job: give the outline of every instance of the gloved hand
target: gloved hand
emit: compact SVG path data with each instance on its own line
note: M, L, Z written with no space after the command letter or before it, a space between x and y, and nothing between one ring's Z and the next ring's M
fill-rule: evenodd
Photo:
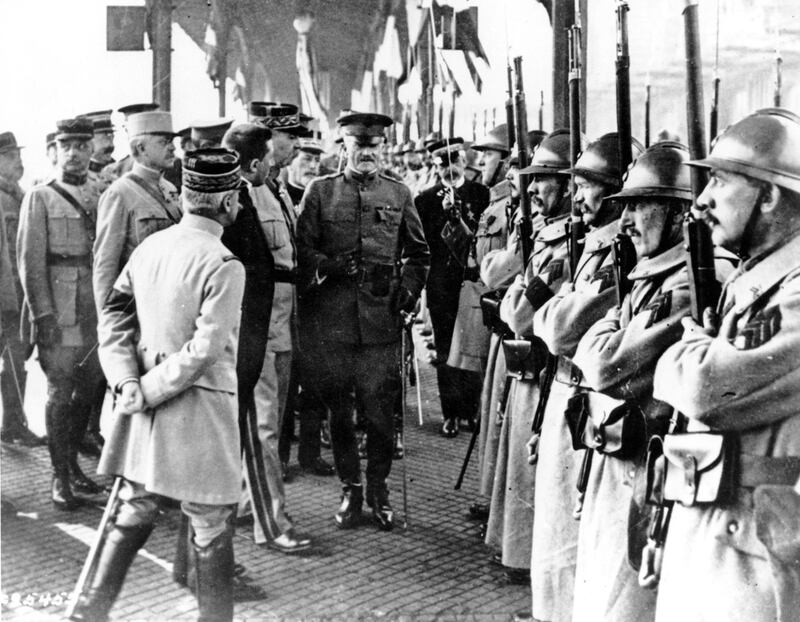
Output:
M322 259L318 265L318 271L320 276L343 277L349 277L353 276L357 273L358 269L356 258L354 253L345 253Z
M61 329L56 319L53 315L48 314L35 320L36 334L36 344L47 347L59 344L61 339Z
M404 287L400 286L395 296L393 307L394 312L398 313L402 312L409 313L413 310L416 304L416 296L411 291Z

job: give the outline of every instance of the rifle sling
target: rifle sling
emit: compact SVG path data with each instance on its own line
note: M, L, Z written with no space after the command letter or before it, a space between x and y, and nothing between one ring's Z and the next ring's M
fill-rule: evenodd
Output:
M96 224L95 219L91 213L73 196L54 179L47 184L73 207L79 214L82 220L90 241L94 242L96 234Z

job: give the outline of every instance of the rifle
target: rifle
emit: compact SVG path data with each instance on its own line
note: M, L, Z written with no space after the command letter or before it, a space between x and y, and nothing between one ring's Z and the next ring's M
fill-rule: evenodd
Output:
M122 477L116 477L113 486L88 554L72 594L72 597L67 607L66 618L70 620L87 586L93 578L107 534L107 529L116 513L119 497L119 493L122 481Z
M782 75L782 59L780 51L777 47L776 49L775 58L775 64L776 66L774 96L773 98L775 107L781 107Z
M691 314L694 321L702 325L704 310L709 307L714 308L720 294L720 287L715 278L713 247L709 228L705 223L694 218L690 208L684 218L684 244L689 275ZM687 78L687 121L689 154L692 159L703 159L706 155L702 79L697 0L685 0L684 20ZM643 552L642 563L639 575L639 585L650 589L658 584L663 547L666 539L674 503L659 496L654 502L647 544ZM708 180L707 170L692 166L691 174L692 192L695 202ZM680 433L686 429L686 417L675 409L668 433ZM664 456L659 456L658 442L648 450L648 465L654 465ZM663 482L654 479L654 491L663 490Z
M651 109L651 86L648 78L648 82L645 87L645 119L644 117L645 125L644 129L645 143L645 148L650 146L651 121L650 117Z
M528 147L527 113L523 83L522 66L522 58L518 55L514 60L515 85L514 100L514 109L516 140L518 148L519 169L523 170L529 166ZM527 190L530 180L530 174L519 174L520 216L519 235L522 252L522 258L523 264L522 271L524 275L532 250L532 225L530 197Z
M538 115L538 130L543 131L544 102L544 91L540 89L540 101Z
M716 137L718 132L718 116L720 79L718 74L719 60L719 44L720 4L719 0L717 0L716 11L716 32L714 76L713 83L713 95L711 108L709 116L709 143L712 143Z
M630 92L630 80L629 71L630 63L628 39L627 13L629 9L628 2L624 0L618 0L616 7L616 59L615 64L616 70L617 126L621 170L625 171L632 160L631 119Z
M507 91L508 97L505 104L507 131L507 145L510 153L512 150L516 139L515 130L514 105L512 79L512 68L510 63L507 59Z
M581 58L581 36L580 15L579 10L576 14L576 22L568 29L569 65L569 79L568 86L569 94L570 165L574 168L580 155L581 149L581 109L580 94L582 63ZM571 218L568 225L569 260L572 274L574 275L583 250L585 234L585 228L580 207L575 200L574 173L570 187L572 198Z
M612 250L616 287L617 307L620 308L625 297L632 290L632 282L627 276L636 264L637 260L635 249L629 236L622 234L617 234L614 239Z

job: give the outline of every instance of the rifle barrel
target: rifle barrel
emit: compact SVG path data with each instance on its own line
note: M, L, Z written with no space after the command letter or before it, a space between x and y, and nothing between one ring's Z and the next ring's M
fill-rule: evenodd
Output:
M526 168L529 164L527 145L528 143L527 114L522 71L522 57L514 57L515 88L514 101L516 140L518 147L519 170ZM521 214L520 241L522 252L523 274L525 270L532 251L532 230L530 196L527 191L530 176L526 174L519 174L520 210Z
M629 68L630 64L628 37L627 14L629 9L627 1L621 0L616 5L617 28L616 75L617 116L617 128L621 162L621 170L625 170L632 160L631 131L630 86Z

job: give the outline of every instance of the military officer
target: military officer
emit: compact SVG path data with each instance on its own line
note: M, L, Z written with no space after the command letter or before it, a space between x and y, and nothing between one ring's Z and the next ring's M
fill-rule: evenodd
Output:
M667 405L652 397L652 380L656 362L662 353L680 337L680 318L687 314L689 302L688 278L682 241L682 215L691 199L686 147L676 142L660 142L643 152L630 168L621 191L604 199L624 205L619 225L623 234L629 236L638 260L627 277L632 283L629 293L586 332L577 345L573 361L592 390L586 394L586 407L590 418L583 431L583 440L594 452L580 520L574 602L574 620L653 620L655 608L655 594L639 587L633 564L639 562L638 550L632 561L629 555L645 537L648 519L644 507L644 462L648 436L663 432L671 412Z
M190 136L192 146L196 149L214 148L219 147L225 134L233 123L233 119L216 118L218 119L206 119L193 121L190 125Z
M294 204L299 205L306 187L314 179L320 175L320 158L324 151L321 141L317 136L300 137L298 141L298 152L287 168L287 181L286 188Z
M130 153L116 162L106 165L103 169L103 176L115 180L132 169L134 161ZM124 115L126 127L128 121L131 116L142 112L148 112L158 110L160 106L156 103L137 103L124 106L118 109L118 112Z
M129 171L116 180L102 195L98 209L97 237L94 246L94 289L97 308L101 309L114 282L133 251L144 239L153 233L177 223L181 217L176 188L163 178L163 173L173 165L175 146L170 112L150 111L132 114L128 117L127 128L134 163Z
M224 226L233 223L239 211L238 196L241 183L239 160L235 153L222 149L191 151L184 160L182 201L185 213L177 226L155 233L136 248L114 285L101 312L99 330L102 367L117 396L114 425L97 470L123 478L119 509L104 544L90 588L78 605L75 620L105 620L121 588L126 572L153 529L163 497L177 500L194 527L193 554L196 567L196 591L200 620L233 620L233 542L225 523L239 495L240 469L236 361L241 302L245 283L244 267L220 242Z
M675 503L667 536L657 606L656 620L790 621L800 619L800 559L794 486L800 469L800 417L797 410L798 371L798 312L800 237L800 117L784 109L764 109L747 116L721 133L707 158L689 163L710 171L710 181L696 201L701 217L710 227L714 243L736 253L741 261L724 286L717 314L707 309L704 327L685 317L682 338L662 355L655 372L654 395L672 405L688 418L687 434L669 434L664 440L669 466L665 491ZM729 490L708 489L698 456L704 446L709 456L733 456L721 469L736 468ZM698 495L687 488L689 464L697 464Z
M407 187L378 173L378 148L384 139L383 132L392 122L388 116L366 113L352 113L339 118L347 155L346 171L314 180L305 192L298 223L298 259L301 283L307 287L300 304L302 378L314 378L313 385L331 411L331 434L336 468L343 485L342 503L335 517L339 528L352 528L359 523L363 498L361 475L352 418L352 390L360 398L367 425L367 501L380 528L388 531L394 524L385 481L392 465L393 408L399 387L399 369L400 311L411 311L427 277L429 253L420 221Z
M71 486L78 492L98 493L101 489L82 473L77 461L77 445L85 430L90 406L102 378L96 352L96 316L92 293L92 252L98 196L98 188L88 181L88 168L91 155L92 123L86 118L78 117L58 122L58 175L47 184L35 187L26 194L21 207L17 247L20 276L24 293L23 322L29 343L38 347L40 365L47 378L48 396L45 408L45 420L53 472L51 497L56 509L73 510L79 507Z
M431 318L436 348L437 379L443 418L441 434L451 438L458 434L460 419L474 422L479 404L481 379L477 372L458 369L447 364L458 307L459 295L464 276L469 248L469 238L476 231L481 215L489 204L489 190L479 183L467 181L464 176L463 138L453 138L432 143L428 146L441 181L421 193L414 200L431 253L431 265L426 284L426 299Z
M89 168L89 176L92 181L100 185L103 190L114 181L114 177L103 172L105 167L116 162L112 156L114 149L114 128L111 118L112 109L87 113L83 115L91 120L93 124L93 137L92 142L93 152Z
M0 137L0 213L5 233L3 241L11 269L9 284L0 294L0 304L2 308L2 321L5 338L3 346L2 367L0 374L0 390L2 394L3 412L1 438L4 442L17 442L26 446L38 446L44 442L28 429L23 404L26 382L25 364L27 345L22 342L19 335L21 290L17 265L16 244L21 202L24 194L18 183L24 172L20 151L22 147L17 144L16 138L12 132L1 132Z
M590 143L577 160L575 167L567 170L573 177L575 186L573 200L580 209L587 229L583 252L572 280L563 284L560 290L535 313L533 326L535 335L543 340L548 349L557 359L556 370L544 411L542 430L531 441L537 444L535 507L532 540L531 579L532 611L534 619L551 622L572 620L574 579L578 539L578 522L572 519L576 483L584 454L573 451L572 439L564 414L582 388L580 371L570 361L578 342L585 332L615 304L612 252L612 244L619 231L620 204L602 200L622 188L622 173L618 134L610 132ZM635 158L641 151L641 147L635 139L631 149Z
M505 577L510 583L528 584L530 580L531 540L534 511L533 502L535 471L528 463L527 445L542 391L546 389L546 383L540 381L547 356L546 346L533 335L533 313L553 295L570 276L565 229L565 223L569 216L569 176L562 171L569 163L569 133L565 130L556 130L543 139L533 154L530 166L520 170L520 175L532 175L528 190L544 223L536 232L532 253L524 274L517 275L505 293L500 306L500 317L518 338L505 344L508 373L514 377L509 389L501 429L486 539L487 544L500 549L500 561L505 568Z

